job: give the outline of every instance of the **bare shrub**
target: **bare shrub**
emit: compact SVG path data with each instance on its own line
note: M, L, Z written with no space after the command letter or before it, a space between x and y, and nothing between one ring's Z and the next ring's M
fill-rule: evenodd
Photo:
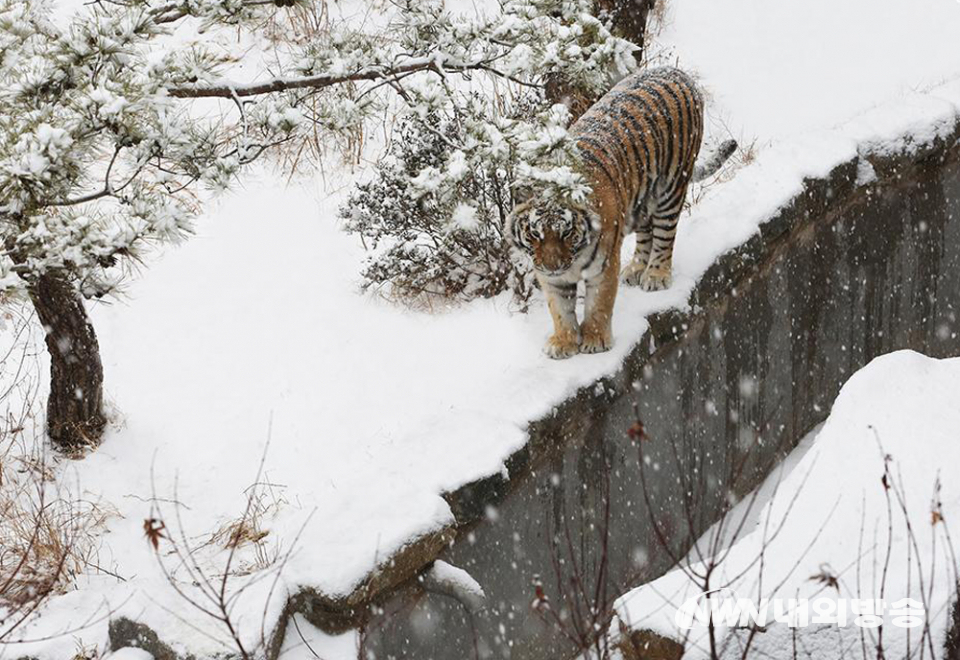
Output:
M610 575L611 485L610 472L614 469L607 455L597 458L603 463L600 473L599 501L596 508L582 509L579 528L574 530L564 500L561 505L560 518L562 524L556 528L549 526L547 536L551 544L552 579L545 582L538 576L533 583L534 595L531 607L535 614L559 636L571 644L585 660L608 660L614 657L616 647L606 633L614 617L613 602L630 584L612 584ZM595 554L590 551L590 547L596 548Z
M716 187L732 180L740 170L754 162L758 152L757 140L755 138L747 142L743 142L742 139L737 141L738 147L731 157L725 161L716 174L702 181L691 183L688 199L688 206L695 206L702 202Z
M860 521L857 561L837 568L825 561L806 581L816 585L816 595L829 590L844 598L865 598L862 574L872 564L873 571L882 566L879 578L872 585L880 599L891 596L888 587L894 575L908 575L907 584L914 584L927 616L913 638L908 631L905 648L885 637L883 623L875 629L859 627L859 643L846 649L843 656L868 660L879 658L955 658L957 607L934 610L931 599L938 576L958 585L957 558L941 502L941 480L935 477L927 520L912 520L908 514L908 493L897 469L877 436L877 444L884 467L876 486L883 489L886 502L886 518L880 521L872 543L866 538L865 520ZM736 543L750 531L749 524L767 497L775 499L782 475L752 491L746 500L724 504L715 523L703 534L695 533L704 494L695 484L700 467L682 462L679 447L671 448L680 487L681 523L686 533L676 534L670 527L657 519L647 478L646 444L659 441L648 437L635 407L636 420L627 433L637 446L643 497L658 547L669 556L674 570L681 571L699 593L730 589L750 571L756 569L757 600L779 593L817 543L835 509L824 512L808 544L791 557L792 567L778 582L763 574L773 544L790 517L811 473L805 475L799 488L787 501L783 517L756 530L763 535L758 554L740 571L732 571L724 563ZM619 630L611 630L611 640L626 660L648 657L680 657L689 639L670 640L643 628L643 622L617 619ZM757 648L758 636L769 631L754 624L733 628L721 637L711 616L707 625L708 658L722 660L769 657L766 651ZM775 655L795 659L814 657L793 628L793 647ZM945 616L948 630L945 641L935 639L930 626L931 616ZM725 483L732 493L744 475L741 465L734 461ZM894 538L908 546L904 565L896 566L892 562ZM920 534L930 534L933 540L929 557L921 556ZM664 593L664 605L678 606ZM695 540L689 550L684 549L690 539ZM762 500L760 492L770 488Z
M61 593L69 588L73 578L88 566L96 565L97 537L109 514L97 505L77 499L47 476L47 467L41 460L38 464L25 467L23 474L27 476L11 483L0 493L0 547L0 607L25 610L53 593Z
M60 458L51 459L44 450L43 421L37 413L39 373L36 348L31 338L32 318L17 306L3 311L3 320L12 330L0 361L0 414L0 590L0 642L18 642L13 633L28 621L49 597L73 589L75 576L88 569L108 571L98 566L98 538L113 510L81 497L78 485L69 483L59 465Z
M150 517L143 522L144 535L154 551L156 560L167 582L185 604L219 625L229 638L227 646L243 660L254 660L266 655L271 641L267 627L267 611L283 570L296 547L300 532L292 540L289 550L282 552L279 543L270 549L265 541L269 533L263 526L263 517L274 512L285 502L280 494L282 487L263 480L266 447L254 483L245 490L246 502L242 515L208 535L205 542L194 542L187 533L180 512L182 506L175 491L172 499L165 500L152 495ZM241 597L253 587L268 580L269 586L264 600L258 640L252 644L249 636L243 635L234 610ZM169 525L164 512L164 502L173 502L175 512ZM252 561L242 561L241 550L252 544L254 557Z
M220 547L230 549L250 545L254 551L252 559L238 566L238 574L246 574L269 569L280 557L280 549L278 544L269 543L270 530L265 527L265 519L277 513L287 502L283 495L283 486L266 481L258 481L247 488L244 493L247 498L248 507L241 516L224 524L211 535L208 543Z

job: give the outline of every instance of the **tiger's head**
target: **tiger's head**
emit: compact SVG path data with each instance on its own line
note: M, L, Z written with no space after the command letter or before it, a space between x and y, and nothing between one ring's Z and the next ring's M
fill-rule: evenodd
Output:
M587 206L540 197L535 197L516 206L508 218L508 235L514 246L530 255L535 269L546 276L559 276L569 270L580 256L591 246L599 224L599 215Z

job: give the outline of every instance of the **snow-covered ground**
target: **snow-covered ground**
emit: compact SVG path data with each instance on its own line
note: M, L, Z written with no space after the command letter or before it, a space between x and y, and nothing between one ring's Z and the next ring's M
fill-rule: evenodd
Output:
M796 464L769 476L764 495L745 498L725 523L730 537L747 520L731 547L711 545L716 528L698 541L704 559L692 552L684 567L626 594L616 605L620 619L687 642L685 658L711 658L707 628L698 622L690 629L678 627L674 617L680 605L704 591L702 583L688 575L704 575L706 565L715 564L709 588L759 603L761 598L886 600L884 631L854 625L856 614L845 604L845 625L820 620L811 608L809 625L793 629L773 621L771 605L768 631L755 635L752 646L755 657L786 658L798 647L800 656L824 660L861 656L861 635L871 658L881 640L887 657L921 657L941 657L950 604L956 598L957 562L950 524L960 513L960 495L949 468L960 460L956 431L960 418L960 358L937 360L906 350L879 357L851 377L841 390L829 417ZM899 627L891 614L908 597L924 608L930 637L923 637L923 627ZM716 629L720 657L740 658L746 633L737 641L724 639L726 626ZM711 547L724 548L712 559L707 549Z
M684 305L692 286L717 256L747 239L801 188L803 177L822 175L860 150L895 143L906 133L925 139L952 129L960 109L960 4L951 0L916 0L907 12L898 0L674 2L660 45L699 76L711 98L710 125L718 138L728 129L745 145L757 138L757 157L728 183L715 187L680 225L673 288L656 294L623 289L616 305L613 351L555 363L540 353L551 322L540 304L524 316L502 298L429 314L407 311L357 292L362 247L337 227L336 210L352 173L290 187L265 175L210 209L194 240L159 257L117 303L92 309L104 354L107 392L118 417L101 448L69 469L88 497L114 508L97 562L126 580L95 573L81 580L79 589L51 601L29 638L85 623L92 612L112 610L147 623L168 642L201 653L225 651L226 634L213 622L186 609L160 572L142 530L151 495L178 500L185 532L199 541L241 515L269 436L264 475L272 508L262 524L270 532L264 543L285 552L304 526L276 590L267 579L246 591L235 609L243 636L259 640L264 611L270 626L287 596L300 585L312 585L332 595L349 593L373 567L410 538L454 522L440 493L502 469L504 459L525 442L524 426L579 388L614 370L646 328L645 316L656 310ZM100 621L67 638L12 647L12 654L60 659L78 640L103 646L107 622ZM212 566L225 554L205 549ZM171 522L176 504L164 511Z

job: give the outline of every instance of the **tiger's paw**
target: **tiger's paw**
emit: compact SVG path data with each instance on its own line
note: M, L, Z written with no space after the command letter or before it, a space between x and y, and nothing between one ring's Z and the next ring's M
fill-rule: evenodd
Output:
M580 353L599 353L607 351L613 346L612 335L611 330L593 331L585 329L583 333L583 338L580 347Z
M544 353L552 359L565 359L573 356L579 353L580 349L576 336L563 336L553 335L547 342L544 348Z
M637 286L641 284L642 277L646 266L632 261L622 272L621 278L624 283L630 286Z
M672 281L672 277L669 271L656 270L648 268L638 279L639 285L643 290L648 292L664 290L670 288Z

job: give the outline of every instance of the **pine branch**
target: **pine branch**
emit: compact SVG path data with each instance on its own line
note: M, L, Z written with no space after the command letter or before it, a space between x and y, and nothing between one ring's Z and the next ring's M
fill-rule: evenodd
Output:
M466 63L459 63L438 62L435 57L414 60L407 63L391 67L375 66L351 74L337 75L326 74L297 78L276 78L260 83L247 84L226 82L177 86L167 89L170 96L178 98L207 98L216 97L232 99L239 97L248 97L299 89L319 89L349 82L388 80L418 72L429 71L440 73L460 73L475 70L494 72L502 76L506 75L494 71L489 65L489 59Z

